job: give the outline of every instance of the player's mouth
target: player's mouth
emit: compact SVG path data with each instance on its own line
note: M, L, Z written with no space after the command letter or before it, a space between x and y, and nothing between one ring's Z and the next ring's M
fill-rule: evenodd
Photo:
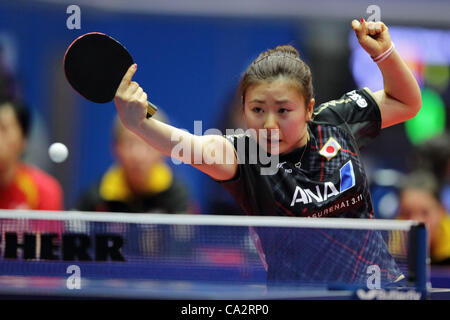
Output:
M271 144L281 143L283 140L278 138L272 137L268 136L270 137L266 137L265 139L268 144L270 143Z
M266 140L267 142L266 147L269 152L275 154L279 153L279 152L282 147L282 140Z

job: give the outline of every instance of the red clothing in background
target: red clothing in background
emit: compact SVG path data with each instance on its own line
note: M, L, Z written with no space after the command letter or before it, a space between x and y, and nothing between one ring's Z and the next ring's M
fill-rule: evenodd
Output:
M61 186L56 179L39 169L33 166L25 164L20 164L11 183L7 186L0 187L0 209L21 209L44 210L63 210L63 195Z
M61 186L56 179L36 167L22 163L18 167L12 180L9 185L0 187L0 209L52 210L63 210L63 194ZM40 232L61 233L64 229L64 222L53 220L30 220L26 223L10 220L12 221L3 220L1 226L1 232L11 231L18 232Z

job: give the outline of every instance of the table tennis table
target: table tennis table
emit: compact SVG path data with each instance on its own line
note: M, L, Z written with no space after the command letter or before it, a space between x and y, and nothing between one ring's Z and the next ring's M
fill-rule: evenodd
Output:
M67 278L61 277L21 276L0 276L0 299L128 299L137 299L200 300L421 300L425 299L436 300L450 300L450 288L429 288L425 294L420 293L412 288L363 290L359 288L346 286L338 287L314 286L292 286L280 288L267 289L264 284L231 284L191 281L166 281L142 279L82 279L78 288L68 287ZM450 267L448 276L446 280L450 282Z

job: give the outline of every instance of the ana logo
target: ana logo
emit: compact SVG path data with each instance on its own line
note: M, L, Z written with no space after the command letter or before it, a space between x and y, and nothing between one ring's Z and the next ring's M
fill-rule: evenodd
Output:
M319 152L319 154L320 154L329 160L335 156L336 156L338 152L341 148L340 144L332 137L330 137L326 144L325 144Z
M315 192L314 192L307 188L296 187L291 204L291 207L298 203L308 204L314 201L319 203L325 201L330 198L338 195L346 191L355 186L355 176L353 166L350 159L340 170L340 180L339 191L336 187L332 182L326 182L322 185L316 185L315 188Z

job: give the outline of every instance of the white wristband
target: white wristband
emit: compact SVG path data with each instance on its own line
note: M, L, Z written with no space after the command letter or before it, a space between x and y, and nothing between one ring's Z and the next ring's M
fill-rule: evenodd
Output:
M386 59L392 52L395 47L394 43L392 42L390 47L384 52L378 56L372 59L376 63L378 63Z

